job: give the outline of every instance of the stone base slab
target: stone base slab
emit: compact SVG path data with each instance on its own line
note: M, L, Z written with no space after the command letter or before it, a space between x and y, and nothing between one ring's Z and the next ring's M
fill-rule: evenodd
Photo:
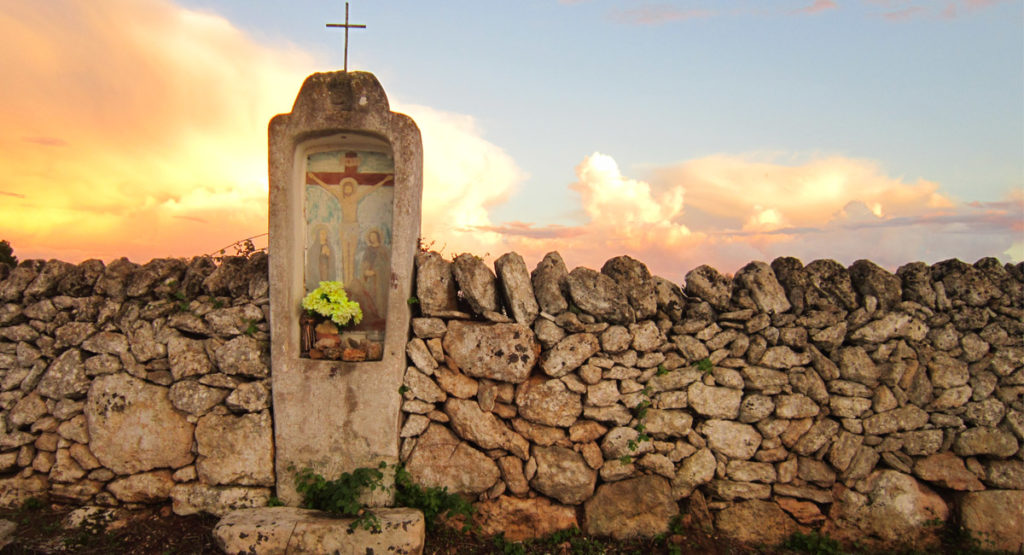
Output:
M264 555L317 553L358 554L373 553L422 554L425 535L425 520L420 510L405 508L382 508L373 510L380 522L381 532L376 534L360 528L349 531L353 518L336 518L320 511L287 507L264 507L260 508L235 510L222 518L213 531L218 547L228 554L255 554Z

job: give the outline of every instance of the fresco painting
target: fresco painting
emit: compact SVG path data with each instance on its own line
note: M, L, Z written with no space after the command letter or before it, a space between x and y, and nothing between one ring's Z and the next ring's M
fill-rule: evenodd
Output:
M364 317L359 324L344 327L340 335L340 351L349 348L367 352L366 360L380 360L384 337L390 276L394 185L394 161L388 153L339 149L307 155L305 178L305 292L313 291L321 281L341 281L350 299L358 301ZM304 355L313 358L336 358L323 350L304 349Z

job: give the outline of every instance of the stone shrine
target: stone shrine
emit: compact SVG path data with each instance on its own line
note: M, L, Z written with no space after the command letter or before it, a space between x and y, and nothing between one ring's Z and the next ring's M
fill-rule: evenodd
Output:
M412 296L413 262L419 233L422 186L422 145L418 128L409 116L391 112L385 92L373 74L362 72L315 73L306 79L289 114L275 116L269 124L269 208L272 355L277 488L279 499L293 507L300 501L293 484L296 470L308 467L330 480L356 468L398 463L400 408L410 313L407 301ZM301 308L302 300L323 282L341 282L349 299L358 302L363 316L339 327L327 320L318 322ZM388 505L388 497L379 495L367 503L372 506Z

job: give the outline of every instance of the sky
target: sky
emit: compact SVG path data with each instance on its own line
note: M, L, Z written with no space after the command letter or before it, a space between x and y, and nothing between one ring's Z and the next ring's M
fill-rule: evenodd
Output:
M605 260L625 253L646 263L653 273L679 282L689 270L704 263L730 274L752 260L833 258L846 265L864 257L892 270L907 262L996 257L1006 263L1024 260L1024 0L554 0L480 1L350 0L350 21L368 27L350 31L348 69L374 72L389 95L392 110L411 115L421 129L424 146L423 241L450 257L466 251L491 259L515 250L533 267L546 252L559 251L568 265L599 269ZM288 112L305 75L343 68L344 33L324 25L345 21L345 2L333 0L0 0L0 239L9 240L18 258L134 260L215 253L238 240L267 233L267 123L274 114Z

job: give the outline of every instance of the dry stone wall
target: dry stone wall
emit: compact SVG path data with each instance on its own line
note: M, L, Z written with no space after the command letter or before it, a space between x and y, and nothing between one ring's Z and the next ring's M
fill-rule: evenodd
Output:
M958 519L980 539L1015 551L1024 540L1024 268L984 259L972 265L957 261L906 264L893 274L864 259L847 268L827 259L804 265L793 257L749 264L730 278L705 265L688 273L684 288L651 274L643 264L626 256L610 259L599 272L585 268L568 269L557 253L548 254L531 273L518 255L508 254L495 261L495 272L473 255L460 255L450 262L428 251L417 256L417 301L405 383L402 459L418 481L476 497L484 530L516 535L514 522L531 522L536 534L575 524L594 534L622 537L665 532L677 512L740 540L777 543L802 526L823 526L833 536L854 540L926 545L937 540L936 520Z
M29 260L12 269L0 265L0 483L0 506L18 506L31 496L66 503L115 506L172 501L175 513L188 514L203 511L221 515L232 507L265 506L274 484L267 331L268 287L266 254L258 253L250 257L158 259L140 266L122 258L106 265L97 259L74 265L58 261Z
M801 527L820 526L837 538L923 544L936 540L935 520L957 519L981 539L1015 551L1024 539L1024 266L988 260L904 265L894 274L862 260L847 268L827 259L805 265L792 258L752 263L730 277L704 265L687 274L684 287L650 274L642 262L616 257L597 270L567 267L555 252L531 270L512 252L489 266L470 254L448 261L428 251L417 256L417 286L404 387L401 459L418 481L474 497L483 530L515 539L576 525L593 534L621 537L664 532L675 515L742 540L775 543ZM32 496L67 503L129 506L171 500L180 514L266 505L274 485L266 254L247 257L159 259L140 266L123 259L112 262L25 261L13 270L0 264L0 506L15 506Z

